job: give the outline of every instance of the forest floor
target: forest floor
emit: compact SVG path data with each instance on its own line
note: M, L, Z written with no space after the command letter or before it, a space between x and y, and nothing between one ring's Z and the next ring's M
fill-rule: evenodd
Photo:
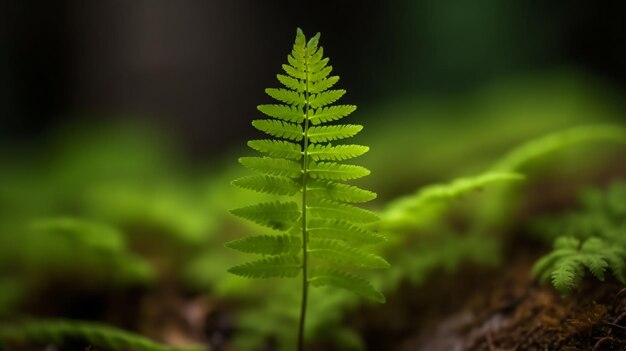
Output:
M518 242L509 246L505 269L489 269L472 266L467 266L451 276L445 273L435 274L418 289L404 286L394 296L390 296L383 312L365 309L359 312L367 315L358 326L367 340L368 350L472 351L575 350L626 350L626 287L615 282L599 284L591 279L584 281L581 287L568 296L562 296L548 284L543 286L531 277L529 273L533 263L540 253L536 249L538 242Z

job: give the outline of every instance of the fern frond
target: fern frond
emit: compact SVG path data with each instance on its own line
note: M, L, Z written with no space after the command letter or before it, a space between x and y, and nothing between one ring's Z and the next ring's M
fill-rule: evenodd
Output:
M308 146L308 155L315 161L323 160L340 161L360 156L369 151L368 147L360 145L341 145L333 146L330 144L325 145L319 144L313 144Z
M278 74L277 79L286 87L299 93L304 92L306 88L305 82L302 80L294 78L290 76Z
M307 73L302 70L292 66L291 65L283 64L282 67L285 72L290 76L296 79L304 79L306 78L306 74Z
M375 213L361 208L346 204L338 203L328 200L321 199L316 201L313 204L306 206L312 217L329 219L344 220L349 222L362 223L372 223L378 221L379 217Z
M309 104L311 108L316 109L333 103L342 97L347 91L340 89L338 90L328 90L317 94L311 95L309 100Z
M328 142L330 141L348 138L353 136L357 134L364 128L360 125L332 125L330 126L316 126L310 128L308 134L309 138L312 143Z
M310 74L309 79L309 81L314 83L320 81L325 78L329 76L329 75L332 71L332 66L327 66L322 69L314 73Z
M48 234L59 234L71 238L87 247L102 251L113 253L123 252L125 249L125 240L122 232L118 229L114 227L100 223L82 219L69 217L53 217L35 220L30 224L31 228L35 230L45 232Z
M626 128L618 125L592 125L588 126L577 127L561 132L554 133L544 137L526 143L510 152L493 167L494 170L507 171L514 171L519 169L529 162L540 157L576 144L595 141L606 141L620 143L626 143Z
M309 66L314 65L321 61L323 58L323 54L324 52L323 47L318 47L316 46L320 43L314 44L316 49L313 54L309 48L308 62ZM310 72L313 69L309 69Z
M334 86L339 80L339 76L332 76L323 79L313 84L312 85L309 89L311 93L316 94L314 93L319 93L327 90Z
M279 195L294 195L300 191L300 187L298 183L292 179L288 178L268 175L255 175L253 176L248 176L237 179L232 182L232 184L241 188L263 193Z
M309 172L310 176L315 179L338 180L344 181L348 180L361 178L370 174L369 170L363 167L354 165L342 164L331 162L321 162L315 163L311 162Z
M484 188L489 185L498 183L519 181L524 179L523 175L517 173L505 172L487 172L471 177L458 178L448 183L431 185L421 189L415 194L400 198L390 203L387 207L382 215L382 221L381 226L387 229L392 228L396 229L401 228L415 227L421 225L432 213L438 209L437 203L441 205L441 207L462 196L469 192Z
M378 269L389 268L389 263L379 256L360 250L342 241L325 239L311 239L308 251L311 255L324 260L348 264L357 267Z
M553 251L536 262L533 268L533 275L543 281L550 277L555 288L563 294L567 294L573 288L578 286L584 275L585 268L589 270L596 279L604 282L606 269L611 269L615 277L622 281L623 275L623 270L626 260L626 253L623 248L610 245L598 238L588 238L582 245L578 239L569 237L559 237L555 242Z
M281 140L248 140L248 146L255 150L266 154L271 157L280 158L286 158L296 160L300 160L302 156L302 153L300 145L293 143Z
M266 255L297 254L301 248L301 242L299 238L289 235L280 235L276 236L268 235L261 235L257 236L250 236L242 239L231 241L226 243L225 246L232 249L247 253L261 254Z
M626 241L623 235L624 217L619 211L621 204L626 204L626 197L621 197L621 201L615 198L613 192L620 189L620 183L616 183L610 187L608 192L591 191L585 192L581 200L583 207L583 211L570 213L551 223L544 220L538 228L548 232L543 234L545 238L556 237L553 250L535 263L532 274L543 281L550 277L554 285L561 293L565 294L578 285L586 268L597 280L604 281L606 272L610 270L614 277L621 282L626 283L625 277L626 261Z
M383 303L385 298L362 278L348 273L316 266L320 260L324 260L357 267L386 268L390 265L382 258L362 250L363 246L386 241L384 236L358 226L378 221L378 216L372 212L347 204L365 202L376 198L376 193L340 182L364 177L371 172L362 166L337 163L365 154L369 148L361 145L331 145L329 142L354 136L364 128L359 125L319 125L346 117L357 109L354 105L331 106L347 92L342 89L332 89L339 80L339 76L329 76L333 69L319 44L319 33L307 40L299 28L293 47L282 67L286 74L278 74L277 79L286 88L266 89L266 94L282 103L257 106L260 112L275 119L253 120L254 127L274 137L291 141L255 140L249 142L250 147L266 155L265 157L242 157L239 162L260 175L245 177L232 182L237 186L260 192L278 195L301 195L301 203L289 202L273 202L254 205L232 211L235 215L283 232L277 236L254 236L227 243L228 247L246 252L274 256L232 267L230 273L252 278L293 277L302 272L303 293L309 283L314 286L327 285L341 287ZM299 349L303 349L304 319L300 319ZM303 294L303 304L306 308L306 294ZM317 275L308 276L309 272L317 272ZM309 261L309 256L318 258Z
M235 215L261 225L274 229L281 230L288 230L300 216L300 212L296 203L294 202L283 202L277 201L275 202L262 203L232 210L231 213Z
M285 105L275 104L257 105L257 109L264 114L270 117L276 118L287 122L300 123L304 120L305 117L304 112L301 107Z
M309 63L309 71L310 71L312 75L314 75L321 72L327 65L329 61L329 59L328 58L324 58L314 63Z
M117 351L129 350L144 351L199 351L204 350L204 346L172 347L159 344L143 336L112 327L104 324L86 321L54 319L50 320L36 320L0 326L0 340L20 344L53 345L60 349L65 343L80 340L96 348Z
M571 289L579 284L584 272L580 263L575 260L558 260L554 266L551 275L553 286L559 291L563 293L568 293Z
M299 106L304 106L306 102L305 98L303 94L291 90L279 88L269 88L264 91L269 95L269 96L277 100L290 105Z
M624 253L624 249L620 247L621 248L614 248L614 250L607 252L605 258L613 275L621 284L626 284L626 253Z
M357 226L341 220L319 219L311 219L308 224L308 231L312 237L322 239L336 239L345 241L355 245L364 245L380 243L386 241L385 237L379 234L361 228Z
M380 303L385 303L385 297L379 292L366 280L356 275L330 268L324 267L320 267L312 270L309 282L312 286L332 286L342 288L350 291L361 296L365 297Z
M309 61L309 65L312 63L311 60L316 54L318 49L319 41L321 35L319 32L310 38L306 45L307 60Z
M296 69L301 72L306 72L304 63L303 59L304 55L304 53L301 49L303 48L295 48L294 46L294 51L292 51L292 54L287 57L289 65L290 65Z
M338 120L345 117L349 115L356 110L357 107L354 105L337 105L333 106L329 106L317 109L313 113L309 118L310 122L315 125L319 124Z
M229 268L228 272L247 278L266 278L279 277L277 278L293 277L297 276L302 268L301 263L298 257L293 255L280 255L249 262Z
M296 124L281 121L273 120L269 120L254 120L252 123L253 126L259 130L264 132L272 136L291 140L298 141L302 140L303 136L303 132L302 127Z
M298 178L301 174L301 170L299 164L293 161L278 158L262 157L242 157L238 159L242 165L249 169L258 173L293 178Z
M307 186L307 191L316 198L322 199L324 198L337 201L353 203L361 203L370 201L376 198L376 193L356 187L356 186L330 181L316 180L308 183Z

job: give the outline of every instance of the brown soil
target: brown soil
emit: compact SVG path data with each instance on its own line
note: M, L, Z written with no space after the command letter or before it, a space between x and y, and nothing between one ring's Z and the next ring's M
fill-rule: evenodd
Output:
M600 284L592 279L586 280L580 289L565 297L560 296L551 286L541 286L529 276L531 266L538 254L535 243L523 243L517 247L505 269L493 270L475 267L466 267L451 277L435 274L427 283L420 287L403 286L397 295L389 298L392 304L384 307L384 312L372 310L361 310L358 314L363 315L359 327L366 338L369 350L473 351L554 350L626 350L626 288L615 282L607 282Z

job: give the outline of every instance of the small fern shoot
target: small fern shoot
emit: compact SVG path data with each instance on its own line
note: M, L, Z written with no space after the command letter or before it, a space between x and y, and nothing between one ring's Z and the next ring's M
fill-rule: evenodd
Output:
M622 283L626 283L626 241L624 237L626 226L626 182L616 182L605 193L596 190L584 192L581 200L583 207L580 211L567 213L558 218L550 220L542 219L536 227L542 238L549 239L556 237L553 250L536 262L533 268L533 275L543 281L551 280L555 288L563 294L567 294L579 284L584 275L586 269L600 281L604 281L606 271L610 270L615 278Z
M277 75L278 80L285 87L266 89L266 93L279 102L257 106L259 111L270 118L254 120L251 125L273 138L249 141L248 145L263 155L259 157L243 157L239 159L241 164L257 174L235 180L233 184L244 189L287 197L287 199L253 205L233 210L235 215L280 232L280 234L265 233L226 243L227 247L244 252L261 255L259 259L233 267L228 272L248 278L291 278L302 275L302 296L297 349L302 350L308 291L309 286L330 286L343 288L378 302L384 302L384 296L353 270L363 268L388 268L388 263L384 259L364 250L363 246L384 241L384 237L369 230L367 226L379 220L375 213L352 205L373 200L377 194L343 182L366 176L371 172L364 167L340 162L360 156L368 151L368 147L350 144L335 144L339 140L351 137L361 131L362 126L351 124L331 124L349 115L357 109L355 105L332 105L346 93L344 89L332 89L340 77L330 75L332 69L319 44L319 33L307 41L302 31L298 29L292 51L282 68L286 74Z
M559 237L555 242L553 251L535 263L532 273L543 282L550 279L557 290L565 295L578 285L584 276L585 268L589 270L595 278L601 281L605 281L605 270L610 269L614 276L622 283L626 283L626 250L622 247L612 245L601 239L593 237L582 242L576 238L568 237Z

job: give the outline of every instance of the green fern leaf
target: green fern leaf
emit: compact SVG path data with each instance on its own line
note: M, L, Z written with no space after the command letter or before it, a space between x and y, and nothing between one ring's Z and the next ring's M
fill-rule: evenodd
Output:
M269 278L276 277L280 278L291 277L295 277L299 274L302 267L300 260L297 256L291 255L283 255L279 256L275 256L254 261L249 262L230 268L228 271L233 274L248 278Z
M308 154L314 161L325 160L340 161L360 156L366 153L369 149L368 147L359 145L341 145L333 146L330 144L325 145L319 144L313 144L308 146Z
M276 118L287 122L300 123L304 120L305 116L302 108L294 106L275 104L266 104L257 106L257 109L264 114L270 117Z
M296 203L294 202L285 202L275 201L277 202L262 203L232 210L230 211L235 215L261 225L274 229L281 230L288 230L300 216L300 212Z
M365 245L381 243L386 241L385 237L379 234L366 230L344 221L339 220L319 219L311 219L308 224L308 230L310 235L315 238L324 239L333 239L342 240L355 245Z
M370 201L376 198L376 193L356 187L356 186L330 181L317 180L307 183L307 192L314 196L316 198L321 199L325 198L337 201L353 203L361 203Z
M605 258L608 263L613 275L614 275L621 284L626 284L626 255L623 249L615 249L607 253Z
M446 209L448 205L453 203L452 201L472 191L478 190L493 184L507 182L515 182L523 180L524 176L518 173L502 172L487 172L471 177L465 177L456 179L448 183L431 185L423 188L413 195L402 197L391 202L382 215L381 228L388 230L392 229L396 230L412 228L423 226L426 223L432 222L432 218L437 218L437 213Z
M363 127L360 125L333 125L329 126L318 126L310 128L308 134L310 141L313 143L327 142L351 137L355 135L361 131Z
M328 57L320 60L318 62L312 63L309 64L309 70L313 75L322 71L327 65L329 61Z
M285 72L290 76L296 79L305 79L306 77L306 72L303 71L292 66L283 63L282 67Z
M306 88L306 86L303 80L301 80L294 78L290 76L278 74L277 79L286 87L299 93L304 92Z
M322 69L318 71L316 71L309 76L309 81L314 83L320 81L325 78L329 76L329 75L332 71L332 66L327 66Z
M301 174L301 170L299 164L293 161L284 159L265 157L242 157L238 159L242 165L258 173L293 178L298 178Z
M232 182L232 184L241 188L263 193L279 195L294 195L300 191L300 187L298 183L292 179L288 178L268 175L255 175L253 176L248 176L237 179Z
M300 145L285 141L281 140L252 140L248 142L248 146L255 150L266 154L272 157L281 158L286 158L296 160L300 160L302 156L302 153Z
M382 258L376 255L362 251L342 241L323 239L311 239L308 251L311 255L324 260L347 264L362 268L371 268L376 269L389 268L389 263Z
M604 274L609 265L607 261L604 256L607 252L605 250L605 245L600 239L596 238L590 238L584 242L581 248L581 252L585 253L581 257L582 262L597 279L601 281L605 280Z
M314 44L316 48L316 50L311 55L311 50L307 50L309 51L308 60L308 65L312 67L314 65L315 65L320 62L323 58L323 54L324 52L323 47L317 47L317 44ZM309 71L313 71L312 68L309 68Z
M550 279L552 272L552 268L555 264L557 262L564 257L572 254L568 252L556 251L558 252L553 252L543 257L536 262L533 266L531 272L532 276L539 279L543 283Z
M318 31L314 36L310 38L306 45L307 60L309 60L309 65L311 64L310 60L316 53L318 49L319 41L321 35Z
M610 271L617 280L625 283L626 253L626 242L621 234L623 230L623 216L615 215L615 206L612 191L620 187L611 187L606 194L597 191L585 192L582 198L583 212L569 213L552 224L559 224L551 227L548 222L543 222L542 229L556 232L545 237L551 237L565 233L573 236L557 236L553 251L536 262L533 268L533 275L544 281L548 276L552 278L553 284L561 293L565 294L578 285L584 274L586 268L597 280L605 281L606 272ZM619 202L626 203L624 196Z
M258 236L250 236L242 239L231 241L225 244L226 247L243 252L248 253L268 255L298 254L301 248L301 242L299 238L289 235L280 235L276 236L268 235L260 235Z
M553 284L555 288L559 291L564 294L568 293L573 287L577 286L582 278L583 272L580 263L574 260L559 260L555 265L551 275Z
M306 102L305 98L303 94L291 90L279 88L269 88L264 91L269 95L269 96L277 100L290 105L299 106L304 106Z
M325 78L313 84L310 88L310 92L314 94L322 92L327 90L334 86L339 80L339 76L330 76L332 77Z
M310 176L315 179L340 180L344 181L348 180L361 178L370 174L369 170L363 167L354 165L340 164L333 162L322 162L314 163L312 161L309 171Z
M378 221L379 217L375 213L361 208L346 204L338 203L328 200L321 199L312 204L307 206L309 213L316 218L321 218L341 220L358 223L372 223Z
M356 110L357 107L354 105L336 105L334 106L329 106L317 109L309 118L310 122L315 125L332 121L338 120L345 117L349 115Z
M311 108L315 109L331 104L335 102L343 96L347 92L341 88L340 90L329 90L316 94L312 95L309 100L309 104Z
M300 72L306 72L304 63L302 57L303 59L303 52L299 50L296 52L292 52L292 55L288 55L287 59L289 64Z
M272 136L291 140L298 141L302 140L303 136L303 131L301 126L281 121L273 120L254 120L252 123L253 126L259 130L264 132Z
M526 143L510 152L493 167L494 170L509 171L519 170L531 161L540 157L570 146L585 142L598 141L607 141L626 144L626 128L618 125L592 125L588 126L576 127L562 132L558 132Z
M319 267L311 271L311 276L309 279L309 283L313 286L332 286L342 288L350 291L361 296L365 297L380 303L384 303L386 298L379 292L366 280L353 274L326 267Z

